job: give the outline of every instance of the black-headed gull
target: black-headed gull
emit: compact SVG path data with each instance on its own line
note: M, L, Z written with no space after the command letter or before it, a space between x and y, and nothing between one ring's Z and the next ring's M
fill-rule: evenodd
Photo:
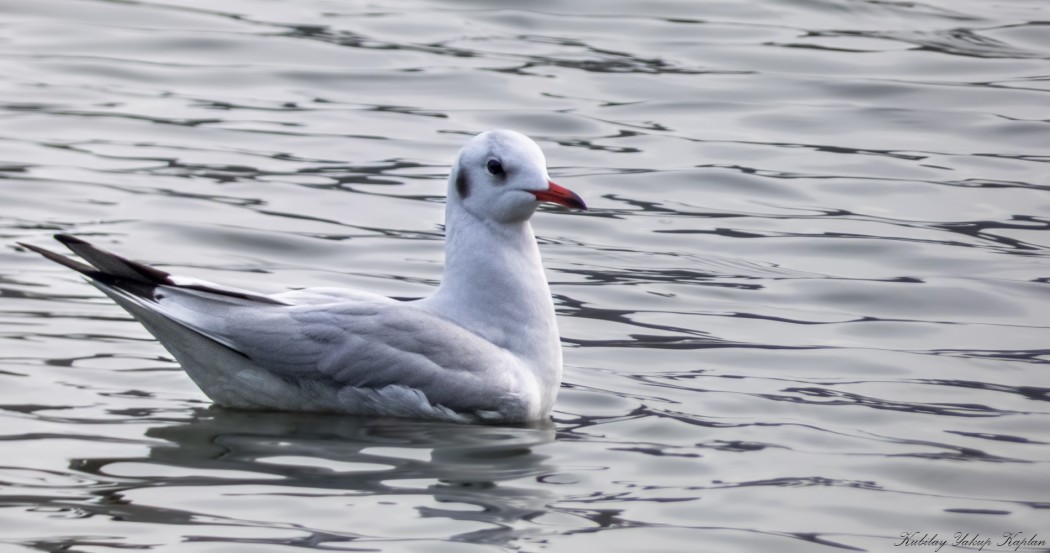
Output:
M220 405L241 408L332 412L459 421L522 422L547 418L554 402L562 375L562 355L551 295L529 219L541 201L586 210L580 196L550 181L543 152L531 139L517 132L496 129L473 137L459 153L450 173L446 211L446 263L441 284L431 297L413 301L399 301L367 292L347 289L317 288L263 295L177 276L109 253L67 234L55 237L91 265L27 244L21 245L80 273L129 312L166 347L205 394Z

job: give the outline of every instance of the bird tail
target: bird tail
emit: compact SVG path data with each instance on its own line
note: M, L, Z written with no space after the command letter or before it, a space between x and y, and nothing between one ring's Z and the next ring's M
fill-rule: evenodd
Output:
M172 353L193 380L216 402L227 406L252 407L257 403L243 389L244 385L237 377L250 362L250 356L241 350L225 336L224 328L243 307L277 307L289 305L278 300L251 292L218 286L210 283L173 276L165 271L107 252L73 236L59 234L54 237L89 263L84 263L41 247L20 243L24 247L87 277L89 281L132 315Z

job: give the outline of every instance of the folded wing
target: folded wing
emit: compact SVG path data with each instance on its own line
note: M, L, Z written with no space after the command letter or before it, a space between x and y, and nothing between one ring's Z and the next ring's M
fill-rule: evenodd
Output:
M85 264L36 246L21 245L82 274L144 324L178 360L206 394L219 403L233 406L320 410L413 416L428 406L456 413L468 408L475 413L499 410L501 418L525 417L528 407L515 394L527 376L514 356L458 326L408 303L366 293L345 294L298 292L268 296L174 276L166 272L107 252L72 236L55 236L91 265ZM404 403L405 413L397 411L399 401Z

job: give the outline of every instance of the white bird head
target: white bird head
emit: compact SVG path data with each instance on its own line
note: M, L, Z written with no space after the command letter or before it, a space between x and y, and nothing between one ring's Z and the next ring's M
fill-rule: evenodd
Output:
M547 172L545 157L537 144L523 134L507 130L493 130L474 136L460 152L450 174L449 201L457 203L476 217L506 224L524 221L531 217L540 202L556 203L571 208L586 209L584 202L577 194L552 182Z

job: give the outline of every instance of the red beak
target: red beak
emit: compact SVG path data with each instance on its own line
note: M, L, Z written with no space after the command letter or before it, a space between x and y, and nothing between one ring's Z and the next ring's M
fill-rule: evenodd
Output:
M575 193L548 180L549 189L542 191L532 191L538 201L558 204L570 208L586 210L587 208L583 200Z

